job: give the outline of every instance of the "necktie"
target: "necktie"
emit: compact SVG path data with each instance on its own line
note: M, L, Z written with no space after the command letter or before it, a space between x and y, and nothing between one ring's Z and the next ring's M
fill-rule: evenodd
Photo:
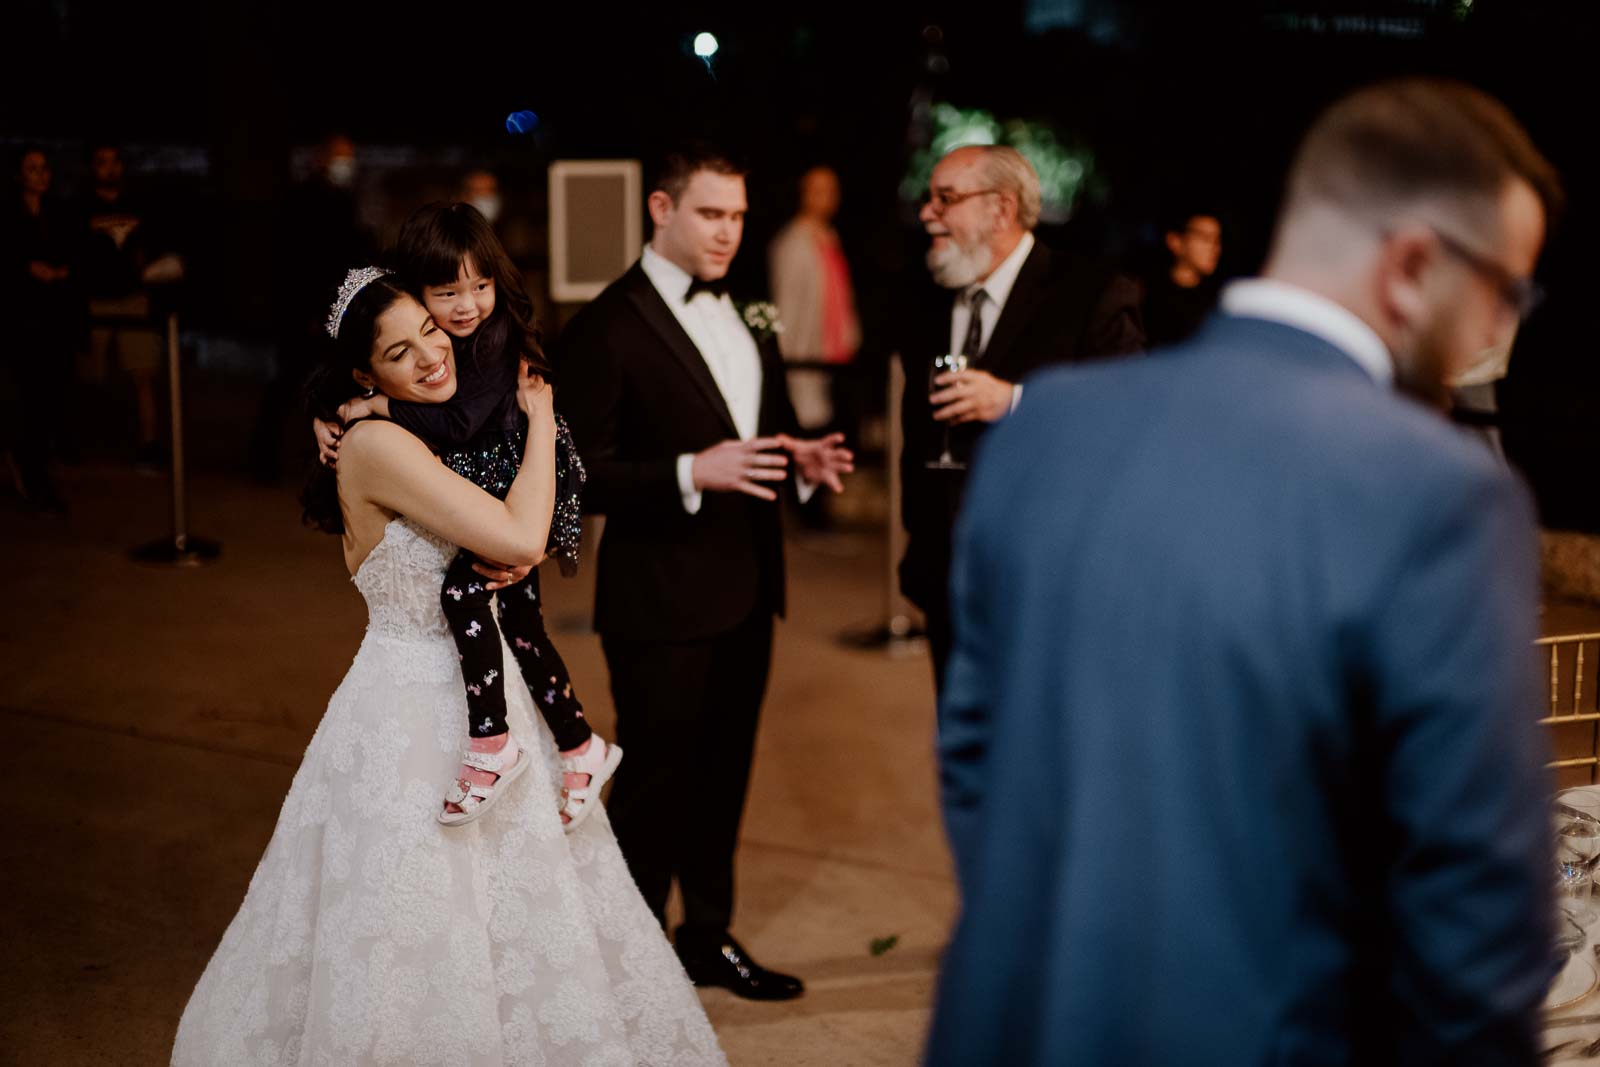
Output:
M974 362L981 356L983 324L981 314L982 305L988 300L988 295L984 289L978 288L968 296L970 311L969 323L963 344L961 354L966 356Z
M728 292L728 287L724 278L711 281L693 278L685 296L685 303L689 302L698 294L702 292L710 293L714 298L719 298Z

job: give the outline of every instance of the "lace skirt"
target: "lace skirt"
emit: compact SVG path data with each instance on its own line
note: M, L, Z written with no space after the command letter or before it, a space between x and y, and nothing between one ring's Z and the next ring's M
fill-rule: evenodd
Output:
M447 640L405 641L369 634L305 753L246 898L195 989L181 1020L172 1059L175 1065L516 1065L721 1064L725 1062L692 987L629 876L602 808L571 836L564 835L557 812L560 766L549 731L531 710L512 655L505 655L511 731L535 762L491 813L466 827L445 828L435 820L444 791L459 764L465 707L455 650Z

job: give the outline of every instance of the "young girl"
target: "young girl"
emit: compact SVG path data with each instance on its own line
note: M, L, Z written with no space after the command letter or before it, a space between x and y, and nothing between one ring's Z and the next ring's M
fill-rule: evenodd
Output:
M393 400L380 395L351 401L338 411L343 424L374 414L388 418L434 446L447 466L503 500L518 469L528 423L515 400L519 360L528 360L540 374L550 377L522 279L483 216L469 204L429 204L403 226L396 251L396 268L454 344L458 380L454 396L440 404ZM536 568L519 583L509 584L513 569L462 551L447 570L440 600L460 654L468 705L468 754L438 816L442 824L460 825L481 816L496 800L496 783L502 776L479 766L492 762L514 778L518 757L507 729L501 632L512 649L524 679L554 736L564 773L561 818L569 833L588 815L623 753L593 733L543 621ZM556 462L557 491L548 551L569 575L575 568L580 532L579 494L585 475L565 423L558 419ZM314 427L325 458L336 458L340 427L318 420ZM499 628L490 604L498 590ZM474 754L491 753L490 762Z

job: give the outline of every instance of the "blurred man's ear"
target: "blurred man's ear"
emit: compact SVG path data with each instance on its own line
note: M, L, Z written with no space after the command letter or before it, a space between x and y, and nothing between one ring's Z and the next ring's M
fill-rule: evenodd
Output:
M1378 296L1382 312L1399 326L1413 330L1427 318L1427 275L1440 257L1437 237L1424 226L1406 226L1388 234L1381 243L1378 264Z
M665 191L658 190L651 192L647 200L647 207L653 224L657 227L664 227L669 223L675 206L671 198Z

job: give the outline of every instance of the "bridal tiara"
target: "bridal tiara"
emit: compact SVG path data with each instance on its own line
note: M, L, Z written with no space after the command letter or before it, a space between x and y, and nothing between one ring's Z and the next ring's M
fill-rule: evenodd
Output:
M333 338L337 340L341 321L355 295L373 281L394 272L374 266L350 269L339 289L325 325L328 333Z

